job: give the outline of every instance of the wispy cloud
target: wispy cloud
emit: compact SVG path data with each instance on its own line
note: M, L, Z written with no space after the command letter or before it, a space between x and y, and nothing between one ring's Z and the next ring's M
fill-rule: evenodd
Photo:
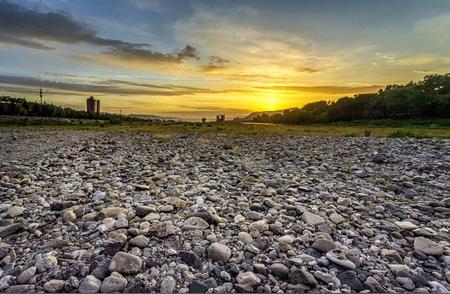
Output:
M315 73L320 72L320 70L315 68L307 67L299 67L296 69L298 72L305 73Z
M140 83L118 80L99 80L92 83L77 83L49 80L26 76L18 76L0 75L0 84L28 87L44 88L56 90L89 94L104 94L127 95L142 95L165 96L175 96L192 95L204 93L212 94L238 92L245 92L245 90L233 89L213 89L184 86L163 84L165 85L160 85ZM19 92L24 92L24 88L13 88ZM0 85L0 90L3 86ZM7 89L4 86L3 90Z
M358 86L354 87L344 86L302 86L282 85L277 86L270 86L256 87L259 89L269 90L288 91L292 91L304 93L332 94L344 94L365 93L376 92L383 87L378 85L368 86Z
M224 58L217 56L210 56L209 59L209 61L207 65L202 66L202 70L205 72L219 71L224 69L230 62L230 61Z

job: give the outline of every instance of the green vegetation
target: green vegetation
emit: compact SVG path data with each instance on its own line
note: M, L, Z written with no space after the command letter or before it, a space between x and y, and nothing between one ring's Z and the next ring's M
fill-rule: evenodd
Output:
M415 82L411 82L405 85L390 85L377 93L363 94L355 95L353 98L349 97L344 97L334 102L321 101L308 104L301 109L286 111L282 114L266 115L257 116L254 120L256 122L265 122L299 124L310 123L323 123L358 120L375 119L434 118L450 118L450 74L443 75L430 75L425 77L423 81Z
M27 101L23 98L13 98L6 96L0 96L0 115L29 116L39 116L56 118L92 119L84 122L57 119L49 120L36 120L32 119L14 120L12 124L0 125L0 130L5 129L80 130L126 132L149 132L166 139L175 134L259 135L295 135L318 136L362 137L419 138L450 138L450 74L425 76L424 80L416 83L412 82L406 85L391 85L377 93L357 95L353 98L345 97L331 103L321 101L305 105L302 109L289 111L281 114L257 116L254 122L228 122L206 123L206 119L199 123L179 122L157 122L151 123L132 117L122 115L103 113L89 113L53 105ZM95 122L100 119L104 122Z
M177 134L197 134L228 135L232 136L247 135L257 136L264 135L291 135L314 136L349 137L385 137L402 138L406 137L419 138L450 138L450 119L436 119L432 120L385 120L380 123L376 121L359 122L355 121L347 123L343 122L326 124L293 125L266 123L244 123L236 122L214 123L202 124L204 123L161 123L127 122L120 124L105 123L77 124L64 123L59 122L53 123L33 122L23 122L19 124L10 124L0 125L0 130L45 130L49 131L62 130L79 130L96 131L119 132L148 132L154 134L159 138L165 139Z
M43 117L62 118L88 119L103 120L107 120L117 124L123 121L138 120L137 118L128 116L108 113L96 113L92 112L90 113L83 111L79 111L69 108L65 108L51 104L34 102L27 101L25 98L15 98L7 96L0 96L0 115L29 116Z

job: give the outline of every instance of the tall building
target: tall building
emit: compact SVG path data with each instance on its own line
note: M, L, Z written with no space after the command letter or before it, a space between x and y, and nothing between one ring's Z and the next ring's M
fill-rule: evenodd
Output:
M100 100L96 99L95 100L93 96L90 96L86 101L86 106L87 112L92 113L90 112L95 112L100 113Z

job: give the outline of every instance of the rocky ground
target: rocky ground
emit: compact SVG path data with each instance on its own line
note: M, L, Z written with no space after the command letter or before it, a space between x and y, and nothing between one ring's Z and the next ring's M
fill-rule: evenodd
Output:
M119 134L69 131L51 132L0 132L0 291L13 292L37 291L42 292L252 292L281 293L304 292L385 292L448 293L450 286L450 141L370 138L266 137L176 136L170 139L157 139L148 134L125 133Z

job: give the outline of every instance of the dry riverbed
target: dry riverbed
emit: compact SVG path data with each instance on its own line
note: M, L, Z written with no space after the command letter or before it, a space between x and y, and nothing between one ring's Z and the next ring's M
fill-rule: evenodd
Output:
M13 292L37 291L42 292L264 292L269 293L316 292L386 292L447 293L450 286L450 140L414 139L303 137L295 136L257 136L178 135L158 139L147 133L67 131L23 131L0 131L0 291Z

